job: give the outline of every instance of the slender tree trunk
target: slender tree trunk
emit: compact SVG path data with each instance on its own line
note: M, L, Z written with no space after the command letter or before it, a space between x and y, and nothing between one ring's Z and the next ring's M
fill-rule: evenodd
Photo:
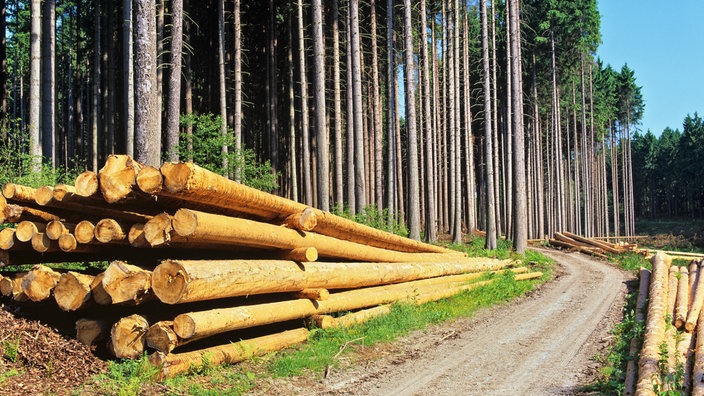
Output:
M495 23L496 19L495 14L495 2L491 1L491 49L492 97L492 113L493 111L492 128L492 144L493 152L489 158L493 159L494 191L494 202L496 221L497 237L501 236L504 230L502 221L501 186L500 180L501 172L501 158L499 154L499 127L498 92L496 35ZM507 136L511 134L509 130L511 124L510 111L506 111L507 119L505 123L507 131ZM510 89L507 89L507 107L510 107L511 100L510 95ZM507 47L507 53L510 57L510 52ZM504 192L504 200L506 196Z
M484 103L485 122L484 145L485 153L486 213L486 248L490 250L496 249L497 245L496 222L494 202L494 170L492 156L493 150L492 115L490 70L489 63L489 46L486 9L486 0L480 0L481 24L481 38L482 44Z
M334 118L335 158L334 157L335 169L334 181L335 189L335 204L338 211L342 211L344 204L343 175L343 152L342 129L342 122L343 116L341 108L341 101L340 58L339 17L339 0L332 0L332 22L333 60L333 106Z
M156 70L157 66L156 39L156 11L154 2L147 0L134 0L135 35L134 47L135 67L135 155L137 160L142 163L153 166L160 166L160 158L161 134L157 127L156 119L158 116L156 94Z
M351 31L350 42L352 77L353 108L354 144L355 182L355 189L356 207L357 211L363 210L366 205L365 173L364 158L363 123L362 84L361 51L359 20L359 7L358 0L350 0L350 25Z
M115 152L115 133L116 111L116 71L114 59L116 59L116 51L114 37L116 30L114 9L111 8L106 11L107 27L105 36L106 40L105 47L103 53L103 63L105 67L106 75L105 83L104 100L105 111L104 128L106 135L105 144L104 157Z
M524 254L527 243L527 209L524 145L523 102L522 87L521 38L518 0L508 0L511 5L510 16L511 35L509 37L512 52L511 67L512 72L511 76L513 93L513 106L514 115L513 120L514 124L513 131L513 187L513 206L514 231L513 238L514 248L518 254Z
M101 105L100 101L101 95L100 91L101 67L101 47L100 43L101 31L100 17L101 13L100 8L100 1L96 0L94 5L95 9L94 20L94 49L93 60L92 93L91 112L92 116L91 121L91 148L92 170L97 171L99 167L98 161L99 155L98 148L99 132L101 116ZM139 59L135 59L135 62L139 63Z
M178 149L179 143L179 128L181 89L181 66L183 38L183 0L172 0L171 16L172 22L171 35L170 72L168 86L168 93L166 107L166 126L165 130L167 157L169 161L179 161L179 155ZM235 116L236 123L239 118Z
M185 114L189 119L193 112L192 82L191 81L191 51L184 51L184 108ZM190 121L185 127L187 143L186 144L186 150L188 153L188 161L193 161L193 126ZM190 19L186 18L184 21L184 37L186 42L190 44ZM184 0L184 8L185 12L190 12L190 0Z
M7 64L6 41L6 0L0 0L0 81L8 81ZM5 142L7 139L7 134L8 108L6 84L0 84L0 127L2 127L3 133L2 137ZM15 98L16 101L19 98Z
M322 5L321 0L313 0L312 5L313 46L314 58L314 87L316 126L317 169L318 193L318 207L325 212L330 210L329 162L328 133L326 119L325 80L325 54L323 28Z
M269 138L269 148L272 170L276 175L279 169L279 143L278 120L278 114L277 105L278 101L277 68L277 59L276 52L278 48L275 18L276 18L276 2L272 0L269 1L268 35L267 58L267 70L268 74L267 83L267 93L268 113L267 122ZM305 163L304 167L311 166L311 163Z
M301 166L302 170L303 188L303 202L308 205L313 205L313 190L311 170L312 162L311 163L309 128L308 93L307 73L304 34L305 24L303 17L303 0L299 0L297 9L298 21L299 67L301 91L301 124L302 152L303 156Z
M225 33L224 10L224 0L217 0L218 26L218 63L219 85L219 98L220 122L221 136L223 140L221 148L222 164L222 175L227 177L229 174L228 148L227 141L227 117L226 88L226 81L225 66L226 62L225 55Z
M454 5L452 1L448 1L448 16L445 28L447 29L447 61L448 65L447 74L447 87L448 107L447 111L448 125L449 163L448 186L449 219L450 233L452 237L453 243L461 243L461 232L457 232L461 221L456 215L456 208L458 204L456 191L457 185L456 181L458 170L458 166L456 153L458 146L456 139L457 120L456 115L457 97L455 94L455 85L457 81L455 70L455 32L454 28L455 20Z
M415 97L414 61L412 29L413 24L412 17L412 5L410 0L404 0L404 9L405 63L404 61L405 69L404 73L406 81L405 87L406 111L406 123L408 143L408 216L409 236L411 239L420 240L420 228L419 181L418 146L416 122Z
M470 235L476 228L476 182L474 166L474 140L472 126L471 103L470 67L469 48L469 30L468 17L463 18L464 35L463 46L463 58L464 68L463 72L464 90L464 105L466 134L465 139L466 165L467 206L467 231ZM465 16L467 10L464 10Z
M55 75L55 50L56 36L55 11L56 5L55 0L44 0L43 4L42 53L42 71L41 75L42 83L42 119L41 124L42 128L42 154L47 164L53 168L55 167L55 114L56 106Z
M289 106L289 116L290 164L290 177L291 181L290 198L295 201L299 201L300 197L299 192L297 157L297 143L296 130L295 107L295 92L293 50L293 45L288 45L287 50L288 76ZM287 31L290 43L293 41L292 21L289 17L287 23Z
M395 118L396 111L395 100L395 89L396 77L393 30L393 0L387 0L387 28L386 32L387 48L387 149L387 201L386 205L389 214L388 222L390 227L393 222L393 215L395 211L395 199L396 195L395 186Z
M125 133L125 153L130 156L134 155L135 112L134 81L134 63L133 52L132 19L132 0L123 0L123 7L123 83L124 105L123 112Z
M34 171L38 173L41 169L42 144L40 137L40 119L41 101L40 92L41 60L41 0L33 0L30 2L31 12L30 57L30 78L29 87L30 91L29 106L29 122L30 144L30 152L33 157Z
M355 215L357 211L356 203L355 174L355 150L354 127L354 109L352 63L351 38L351 12L348 7L346 30L346 41L347 45L346 58L346 77L347 81L346 88L347 119L346 126L346 143L347 156L346 160L347 180L347 202L349 209L351 215Z
M234 96L233 101L233 113L234 123L233 127L234 137L234 149L238 156L242 154L243 143L242 122L243 115L242 110L242 52L241 35L242 31L241 24L241 0L234 0L233 19L233 28L234 32L233 43L233 61L234 65L233 76L233 91ZM234 170L235 181L241 181L242 175L242 169L238 163Z
M434 191L435 179L434 181L433 148L432 144L434 133L432 119L430 80L429 53L428 48L426 0L421 0L421 7L420 11L422 27L421 28L421 45L423 76L423 106L425 115L424 119L425 123L425 163L424 167L425 175L425 197L426 201L425 222L425 239L429 242L433 242L437 239L436 210Z
M162 130L162 119L163 97L163 70L164 38L165 0L156 0L156 29L157 39L156 43L157 49L157 56L156 58L157 66L156 103L156 118L155 122L158 133L161 134ZM161 158L161 149L159 154Z

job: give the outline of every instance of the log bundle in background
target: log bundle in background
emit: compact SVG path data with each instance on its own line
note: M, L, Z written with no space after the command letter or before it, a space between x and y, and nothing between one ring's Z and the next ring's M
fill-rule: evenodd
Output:
M159 169L144 166L125 155L111 155L99 173L85 172L71 185L44 186L38 189L10 183L4 187L0 202L0 221L14 223L0 232L0 265L36 264L26 273L8 273L0 279L0 293L17 302L55 301L56 310L85 314L76 324L76 337L86 344L105 345L118 358L135 358L152 349L151 362L161 367L161 377L172 376L203 362L203 356L209 356L210 363L229 363L306 340L308 330L297 327L304 322L326 327L354 324L388 312L390 304L399 300L417 304L444 298L491 282L478 280L484 273L513 271L516 280L537 278L541 273L528 273L525 268L512 268L512 261L468 257L455 251L390 234L317 209L236 183L191 163L166 163ZM110 261L106 271L62 271L42 264L80 261ZM342 312L352 313L336 317L330 316Z

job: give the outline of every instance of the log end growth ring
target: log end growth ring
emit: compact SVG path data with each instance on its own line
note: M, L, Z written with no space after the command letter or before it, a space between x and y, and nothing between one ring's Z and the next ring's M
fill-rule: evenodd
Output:
M179 209L173 217L172 222L172 226L178 235L185 236L192 235L195 231L198 223L198 219L196 213L187 209Z
M196 329L196 325L194 320L190 316L185 314L181 314L174 319L174 323L173 327L174 331L180 338L185 339L191 338L195 333Z
M165 162L161 168L161 172L164 178L164 186L170 193L177 193L188 189L188 182L191 176L193 163L181 163Z
M164 261L155 268L152 274L152 290L159 300L167 304L177 304L183 297L186 287L190 280L187 272L180 263L172 261Z

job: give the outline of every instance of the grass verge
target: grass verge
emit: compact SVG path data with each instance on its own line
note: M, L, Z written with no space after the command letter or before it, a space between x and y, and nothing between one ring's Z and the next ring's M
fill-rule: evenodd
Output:
M496 280L488 285L464 292L453 297L417 306L410 304L395 304L390 314L349 328L339 329L313 330L309 341L289 350L254 359L240 364L205 368L159 383L150 380L151 375L145 360L116 362L110 365L110 372L93 381L99 393L129 395L155 392L164 394L215 395L241 395L274 378L303 375L312 379L322 378L327 368L337 368L342 360L349 362L365 358L358 351L358 345L370 346L380 343L391 342L415 330L457 318L471 316L481 309L513 299L532 290L552 277L553 262L538 252L528 251L525 256L510 252L510 242L503 242L497 251L487 251L483 249L483 239L475 238L466 245L452 247L467 252L473 256L519 259L533 271L541 271L545 274L539 279L516 282L512 273L495 275Z

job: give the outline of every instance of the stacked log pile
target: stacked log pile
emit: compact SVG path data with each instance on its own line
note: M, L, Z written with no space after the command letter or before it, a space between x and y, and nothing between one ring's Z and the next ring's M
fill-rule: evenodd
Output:
M638 338L634 338L631 342L629 354L637 358L629 361L626 372L624 395L657 395L667 391L673 394L704 395L704 316L702 308L704 304L704 280L701 275L704 260L692 260L688 266L672 266L672 257L662 252L652 255L652 272L641 267L639 292L636 304L635 321L637 326L645 326L641 346Z
M625 253L629 251L635 251L638 245L619 242L621 243L612 243L593 238L588 238L566 231L561 232L555 232L553 237L548 241L552 246L580 252L590 255L603 258L607 258L607 254L618 254Z
M136 358L151 351L150 360L161 368L161 377L173 376L207 360L209 364L231 363L306 340L309 329L300 326L303 322L323 327L346 326L386 313L393 302L421 303L440 299L492 282L478 279L488 272L514 271L516 280L540 277L541 273L528 273L526 268L513 268L510 260L471 258L454 251L391 234L236 183L191 163L166 163L159 169L145 166L124 155L112 155L98 173L85 172L71 185L46 186L36 189L14 184L4 186L0 204L0 219L13 225L0 231L0 265L36 264L26 272L7 273L0 280L0 292L15 301L29 304L42 302L52 312L71 312L76 321L76 338L89 345L106 345L117 358ZM80 261L110 261L103 272L56 270L44 264Z

